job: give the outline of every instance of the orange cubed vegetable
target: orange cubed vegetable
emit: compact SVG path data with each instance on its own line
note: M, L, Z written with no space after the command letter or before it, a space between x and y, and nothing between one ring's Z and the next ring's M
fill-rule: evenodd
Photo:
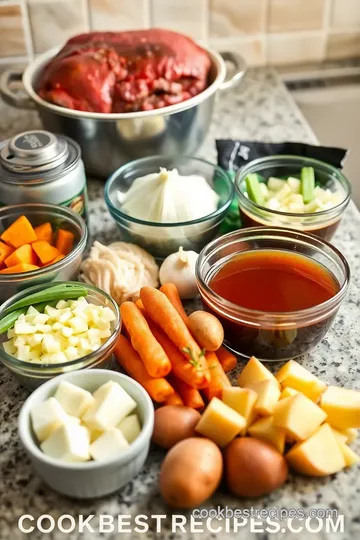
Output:
M41 240L33 242L32 246L36 254L39 258L42 264L46 264L53 260L61 254L57 248L51 245L46 241Z
M5 263L7 267L11 267L23 263L28 264L35 265L37 261L37 257L30 244L25 244L14 251L5 259Z
M0 270L0 274L6 274L19 273L26 272L39 269L39 267L35 265L24 263L22 263L2 270Z
M66 255L70 253L73 248L74 240L74 234L70 231L63 229L59 229L57 234L56 247L63 255Z
M59 255L53 260L47 263L42 265L43 267L52 265L61 260L66 256L61 254Z
M46 222L34 228L34 230L36 234L37 240L41 240L46 241L51 244L52 242L53 231L50 223Z
M22 215L9 227L3 232L0 238L7 244L17 248L25 244L29 244L37 240L36 234L31 224L26 216Z
M13 252L13 248L4 243L0 241L0 267L2 267L4 262L6 258L8 258L11 253Z

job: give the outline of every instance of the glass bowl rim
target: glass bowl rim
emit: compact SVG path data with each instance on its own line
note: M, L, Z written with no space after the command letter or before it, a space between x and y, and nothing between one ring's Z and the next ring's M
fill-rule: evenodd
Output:
M104 189L104 198L110 213L114 218L118 217L134 223L154 227L182 227L201 223L222 215L230 207L235 195L235 187L234 183L224 169L219 166L201 158L184 155L162 155L159 154L134 160L123 165L113 172L107 180ZM119 208L115 207L111 200L109 195L110 189L117 178L128 168L140 164L162 159L175 160L186 160L198 162L210 166L227 182L227 186L229 190L229 195L226 201L221 207L217 208L214 212L193 220L182 222L176 222L166 223L154 222L138 219L122 212Z
M336 210L340 210L348 205L351 197L351 185L349 181L342 171L328 163L312 158L304 156L278 154L255 159L248 163L237 172L234 183L235 193L244 206L254 207L258 210L279 216L301 219L311 217L325 217ZM322 210L318 212L307 212L303 213L285 212L268 208L260 205L244 196L240 188L240 184L245 181L246 176L249 172L257 172L252 169L260 165L270 164L277 160L283 161L286 165L287 162L294 161L294 165L299 161L306 161L307 166L319 167L328 169L328 172L335 173L342 179L336 178L336 181L341 183L345 191L345 198L338 204L328 209Z
M17 210L15 209L24 210L23 214L25 215L27 210L37 210L47 212L53 214L55 218L59 210L64 212L65 215L69 218L74 218L81 231L81 236L77 245L73 248L71 252L58 262L38 269L25 272L6 274L0 274L0 284L3 280L4 283L9 282L14 278L22 282L21 278L27 279L44 275L54 270L59 271L62 269L84 250L86 246L88 238L88 228L83 218L78 214L66 207L48 203L23 203L25 204L8 205L0 208L0 218L6 217L6 211Z
M115 322L115 326L111 334L103 344L99 348L84 356L71 361L53 364L45 364L23 361L7 354L0 343L1 350L1 354L5 356L7 362L16 367L20 367L29 368L35 371L37 370L46 372L50 368L55 370L73 366L79 363L90 362L97 359L98 356L105 352L108 347L112 345L121 329L121 320L120 311L118 305L110 295L101 289L91 284L77 281L57 281L33 286L18 292L3 303L0 307L0 317L2 312L10 306L13 302L17 300L17 296L21 295L25 292L31 293L44 288L48 288L52 286L66 284L81 285L90 290L96 293L103 298L107 299L114 308L116 318Z
M196 277L200 291L203 289L207 295L214 298L214 303L226 309L237 312L239 316L248 316L250 325L255 318L260 318L258 326L261 326L261 321L265 322L268 318L278 320L280 324L283 319L291 319L291 322L287 321L288 324L293 326L296 321L305 319L318 312L323 313L325 310L325 315L342 301L349 286L351 273L349 264L343 253L330 243L320 238L315 235L281 227L257 227L245 228L230 232L210 242L200 253L197 259L195 270ZM268 312L246 308L225 299L214 291L203 279L201 266L206 259L212 252L215 247L221 247L216 244L232 237L236 237L240 234L262 234L265 236L270 235L277 235L283 237L284 233L287 235L297 237L293 239L298 242L307 243L311 240L327 246L341 261L344 266L344 271L345 277L344 282L334 296L324 302L311 307L296 311L280 312ZM246 237L240 239L246 242ZM273 248L266 248L270 250Z

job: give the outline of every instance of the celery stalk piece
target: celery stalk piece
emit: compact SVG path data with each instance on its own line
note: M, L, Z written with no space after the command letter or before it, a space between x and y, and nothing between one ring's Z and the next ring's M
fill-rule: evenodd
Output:
M303 167L301 170L301 194L303 195L303 199L305 204L311 202L314 197L315 184L315 180L314 169L311 167Z
M262 191L256 173L252 173L248 175L245 179L248 197L254 202L260 206L264 206L265 202L264 196Z

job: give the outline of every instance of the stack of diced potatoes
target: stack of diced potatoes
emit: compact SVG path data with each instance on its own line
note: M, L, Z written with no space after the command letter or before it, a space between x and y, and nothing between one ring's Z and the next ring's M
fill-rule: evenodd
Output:
M61 381L54 395L35 407L31 412L32 428L43 452L50 457L67 462L85 462L91 460L102 461L113 458L125 451L141 432L141 426L136 410L137 405L133 398L116 382L109 381L101 386L92 394L86 390L66 381Z
M8 274L32 271L58 262L72 251L74 243L74 234L70 231L60 228L55 234L49 221L34 228L25 215L21 216L1 234L0 249L0 274Z
M204 412L196 430L223 447L238 435L248 435L262 440L270 444L283 454L287 445L288 449L285 456L291 467L297 472L312 476L323 476L335 473L358 462L360 458L353 451L348 444L356 439L356 428L360 428L360 392L335 386L328 386L294 360L290 360L274 375L253 356L245 366L238 379L239 387L229 387L223 391L222 401L214 397Z
M30 306L25 314L20 315L16 321L13 328L9 329L7 333L8 340L2 344L6 353L22 361L37 362L44 364L54 364L66 362L81 358L98 349L112 335L111 322L116 318L110 307L95 305L87 301L83 296L76 300L61 300L53 307L49 305L45 307L44 313L40 313L35 307Z

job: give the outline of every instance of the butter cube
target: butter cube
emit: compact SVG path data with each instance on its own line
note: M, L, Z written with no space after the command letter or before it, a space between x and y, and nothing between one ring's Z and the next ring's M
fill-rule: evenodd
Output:
M288 386L302 393L310 399L316 402L325 390L327 386L326 384L294 360L290 360L276 373L276 378L281 384L283 388Z
M282 454L284 453L285 443L285 429L277 427L273 425L273 416L266 416L268 417L261 418L257 420L249 427L248 432L251 436L267 442L273 446Z
M297 441L306 439L323 423L326 418L326 413L319 408L315 403L299 392L298 394L278 401L274 409L273 422L274 426L283 428L289 436Z
M84 427L73 423L68 423L61 426L46 439L40 446L43 452L50 457L67 462L81 462L88 461L90 458L89 450L90 444L90 439L88 430Z
M297 391L299 390L296 390L290 387L287 387L283 389L279 398L279 400L284 399L291 396L295 395L300 392Z
M329 425L325 423L316 430L307 440L297 443L285 456L291 467L299 473L311 476L325 476L336 473L345 467L345 461L336 439Z
M95 400L91 393L73 384L63 380L59 385L54 396L63 408L67 414L80 418L85 412L95 401Z
M90 446L90 454L93 459L97 461L103 461L109 459L118 455L129 447L129 443L124 436L121 431L115 428L113 428L106 431L95 440Z
M133 441L137 438L141 431L141 426L137 414L133 414L126 417L117 425L117 429L119 429L122 433L130 445Z
M246 427L246 419L233 409L214 396L206 408L195 428L196 431L215 442L219 447L224 447L232 440Z
M349 428L360 428L360 392L353 390L333 386L329 386L321 397L320 407L328 416L327 422L331 425L341 430Z
M246 424L242 434L246 432L247 427L252 423L256 415L254 408L257 398L257 394L252 389L246 388L232 387L228 387L223 390L222 401L227 405L233 409L243 417L245 418Z
M31 417L33 429L38 440L42 442L61 426L67 422L67 414L56 399L51 397L35 407L31 412Z
M133 399L119 384L112 381L110 381L97 389L93 394L95 401L85 413L82 417L83 421L89 428L103 431L113 427L135 409L137 405Z
M249 384L264 380L276 380L274 376L259 360L254 357L251 357L243 369L241 373L238 378L238 385L241 387L247 387Z
M281 393L277 382L269 379L270 380L259 381L254 383L250 383L249 388L256 392L257 398L254 407L254 413L265 416L272 415L276 404L278 402Z

